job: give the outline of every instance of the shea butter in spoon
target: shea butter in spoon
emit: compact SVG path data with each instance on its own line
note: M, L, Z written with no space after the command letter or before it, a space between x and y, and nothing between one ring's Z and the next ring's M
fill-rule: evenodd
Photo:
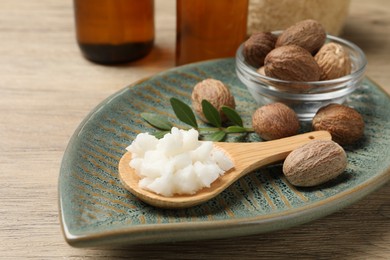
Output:
M222 164L226 163L225 167L230 164L225 159L231 160L232 164L232 168L224 172L223 168L217 177L213 174L214 181L203 187L187 194L184 192L175 192L172 190L164 196L161 192L155 192L151 189L146 187L152 182L146 181L141 182L143 177L136 169L139 165L133 161L133 167L129 165L133 158L137 158L136 152L126 152L119 162L119 176L126 189L143 201L153 206L165 208L182 208L194 206L210 200L219 194L237 180L248 173L260 167L284 160L291 151L313 140L331 140L331 135L325 131L316 131L272 141L251 143L225 143L221 142L213 143L213 148L218 151L223 152L226 158L221 160ZM178 173L173 170L171 174ZM194 178L188 178L188 180L194 180ZM207 174L206 171L201 174Z
M129 164L140 178L138 185L142 188L167 197L178 195L194 194L202 188L209 187L216 179L234 166L232 161L226 153L215 147L211 141L199 141L199 135L198 131L191 129L187 131L173 127L170 133L165 134L161 139L147 133L139 133L127 150L132 154L132 158Z

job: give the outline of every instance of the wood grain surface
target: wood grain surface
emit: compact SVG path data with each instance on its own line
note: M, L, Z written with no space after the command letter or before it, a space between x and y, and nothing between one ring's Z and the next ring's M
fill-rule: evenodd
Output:
M130 83L174 66L175 20L175 2L171 0L156 0L156 46L150 55L139 61L120 66L101 66L89 62L82 57L75 41L72 1L38 0L34 1L16 0L1 0L0 5L0 209L0 259L106 259L121 258L144 259L262 259L278 258L345 259L390 259L390 183L353 205L329 216L304 225L273 233L228 239L108 248L76 249L66 244L60 229L57 200L57 183L62 156L70 137L83 118L102 100ZM354 42L365 51L369 62L367 75L390 92L390 0L374 0L366 1L352 0L350 13L342 36Z

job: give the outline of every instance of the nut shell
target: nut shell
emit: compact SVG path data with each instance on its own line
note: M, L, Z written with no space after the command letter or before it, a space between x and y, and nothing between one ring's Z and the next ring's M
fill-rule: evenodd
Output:
M208 122L203 113L202 106L202 100L206 100L210 102L220 113L222 121L227 119L221 110L221 106L226 106L230 107L234 109L235 107L235 102L234 97L231 93L229 89L221 81L214 79L209 78L204 80L200 82L195 85L191 96L193 109L203 121Z
M351 144L355 142L361 138L364 134L364 127L365 125L362 117L357 111L350 107L344 105L336 104L330 104L323 107L318 110L312 121L312 126L314 130L325 130L329 132L332 136L332 140L342 145Z
M251 35L249 39L245 41L243 49L243 54L246 62L252 66L256 68L260 67L264 64L264 60L267 54L273 49L274 49L277 38L276 36L269 32L259 32Z
M329 80L338 78L347 75L351 73L351 60L348 52L339 44L331 42L324 45L321 48L314 57L319 66L321 70L321 75L320 80Z
M272 103L263 106L259 108L253 113L252 118L252 125L255 131L262 139L267 140L272 140L290 136L295 135L298 133L300 127L298 118L296 114L292 109L285 105L281 103Z
M304 20L297 23L284 30L282 34L278 38L276 43L276 47L288 45L297 45L307 50L312 54L316 53L321 47L325 42L326 38L326 34L325 30L321 24L317 20L307 19L309 20Z
M262 75L266 76L264 66L260 67L258 70L257 68L257 73L261 74Z
M314 59L312 55L306 50L298 46L292 45L288 45L277 48L273 50L266 56L265 60L264 71L267 76L283 80L292 81L315 81L319 80L320 76L320 69L317 63Z
M334 142L329 140L314 140L292 151L286 158L283 164L283 172L287 180L292 184L296 186L305 187L315 186L326 182L340 175L345 169L347 165L347 157L345 152L341 146Z

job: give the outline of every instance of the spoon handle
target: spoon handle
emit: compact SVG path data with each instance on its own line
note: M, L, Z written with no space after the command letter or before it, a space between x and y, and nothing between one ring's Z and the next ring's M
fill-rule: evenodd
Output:
M234 161L235 167L235 171L241 172L237 179L260 167L284 160L291 151L313 140L331 140L331 136L329 132L325 131L314 131L312 132L306 133L289 137L271 141L248 143L227 143L219 142L215 143L216 146L225 150Z

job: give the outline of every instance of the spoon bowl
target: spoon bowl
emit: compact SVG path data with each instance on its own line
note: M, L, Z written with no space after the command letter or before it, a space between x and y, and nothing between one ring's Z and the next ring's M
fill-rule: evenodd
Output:
M277 162L284 160L291 151L313 140L331 140L331 136L329 132L325 131L315 131L271 141L247 143L238 143L216 142L214 144L215 148L221 149L230 157L234 164L233 168L225 173L212 183L210 187L201 189L196 193L192 195L175 195L171 197L166 197L141 188L138 185L140 178L136 173L134 169L129 166L132 156L130 152L125 153L119 162L118 171L119 169L119 177L124 187L141 200L150 205L162 208L185 208L197 205L207 201L213 198L219 194L240 178L258 168Z

